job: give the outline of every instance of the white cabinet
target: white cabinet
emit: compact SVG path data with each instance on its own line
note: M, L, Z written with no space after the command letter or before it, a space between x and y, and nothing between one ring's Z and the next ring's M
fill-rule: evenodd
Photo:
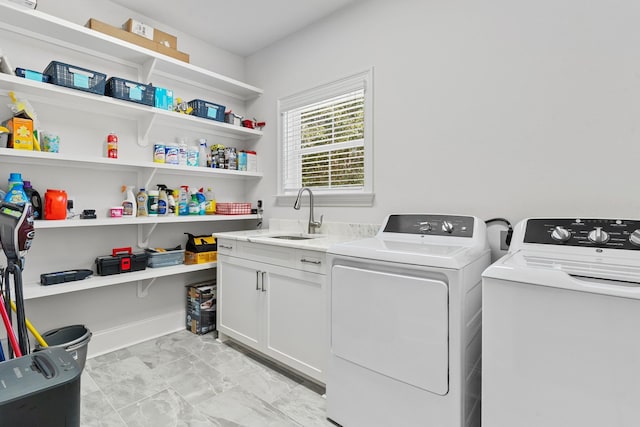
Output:
M301 262L313 260L313 268L323 267L325 257L324 253L261 244L218 239L218 330L222 335L226 335L320 382L325 382L325 370L328 354L326 277L324 273L305 271L299 267L291 268Z

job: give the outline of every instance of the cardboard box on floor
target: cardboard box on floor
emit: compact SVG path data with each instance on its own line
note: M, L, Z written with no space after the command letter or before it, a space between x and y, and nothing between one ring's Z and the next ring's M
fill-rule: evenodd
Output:
M154 41L172 49L177 49L177 37L157 29L151 26L130 18L123 24L123 28L127 31Z
M189 55L166 46L154 41L102 22L92 18L85 24L89 28L97 31L120 39L171 57L189 63Z

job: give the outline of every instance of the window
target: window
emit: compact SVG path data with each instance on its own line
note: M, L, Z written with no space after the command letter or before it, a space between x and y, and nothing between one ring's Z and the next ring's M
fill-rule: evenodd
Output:
M371 166L372 150L371 119L372 113L371 70L279 100L279 159L279 188L280 198L287 199L296 194L301 187L308 187L313 190L320 205L370 205L372 201L372 175Z

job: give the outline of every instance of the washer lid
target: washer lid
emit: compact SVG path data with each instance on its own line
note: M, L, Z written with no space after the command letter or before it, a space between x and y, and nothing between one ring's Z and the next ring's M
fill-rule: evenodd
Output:
M462 268L482 255L484 251L477 248L453 245L439 244L432 242L413 243L401 241L385 240L379 237L365 239L332 245L328 250L330 254L376 260L423 266L429 266L456 269Z

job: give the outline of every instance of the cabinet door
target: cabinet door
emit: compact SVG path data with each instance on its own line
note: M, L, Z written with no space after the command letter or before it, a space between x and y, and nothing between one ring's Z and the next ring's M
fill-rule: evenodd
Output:
M266 292L264 292L266 321L265 326L265 352L270 356L324 383L325 368L328 356L327 327L327 311L325 275L274 266L269 266L266 284Z
M262 316L261 297L263 276L266 277L259 268L255 268L257 264L249 261L223 255L218 257L217 271L218 303L218 327L219 331L257 349L260 339L260 316Z

